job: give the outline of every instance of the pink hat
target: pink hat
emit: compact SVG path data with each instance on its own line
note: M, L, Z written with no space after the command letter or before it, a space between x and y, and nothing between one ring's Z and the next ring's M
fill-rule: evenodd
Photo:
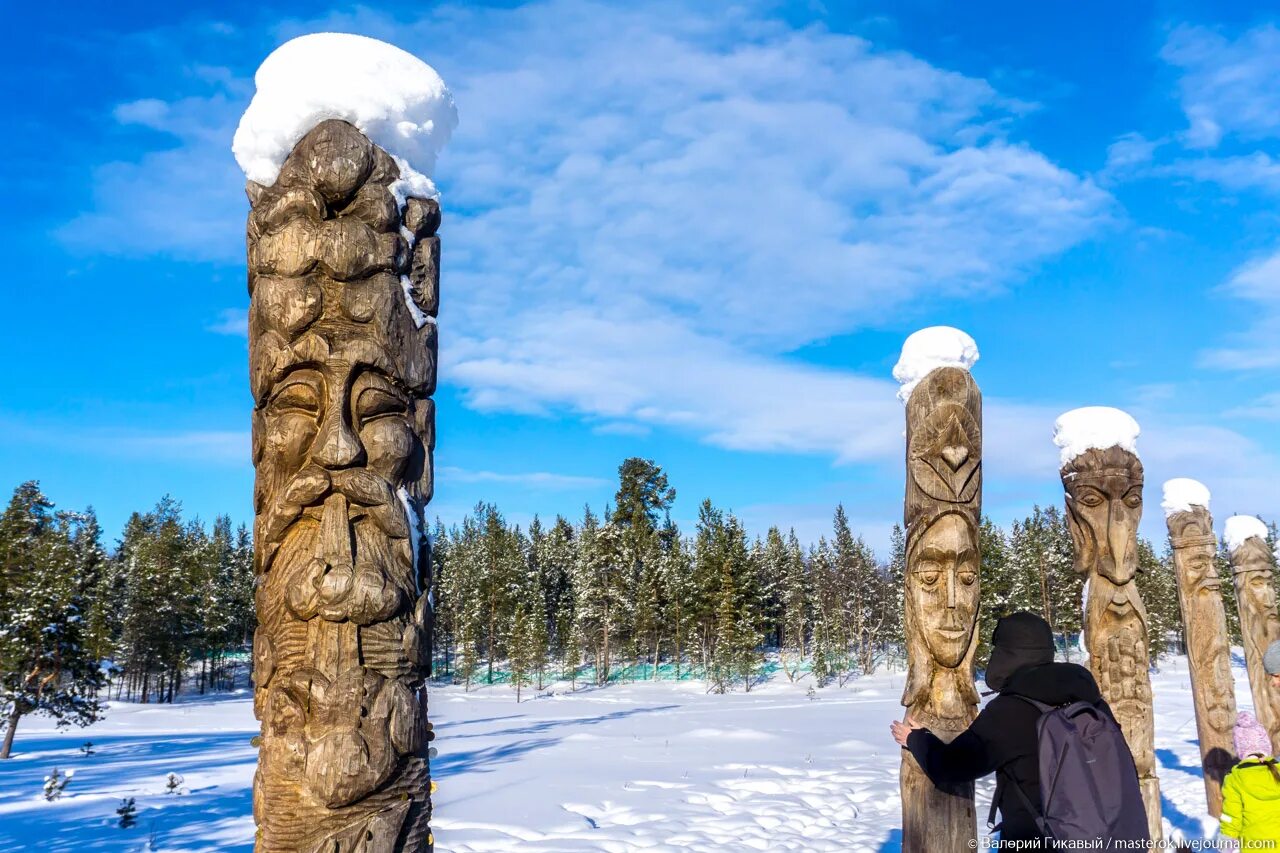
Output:
M1268 733L1250 712L1242 711L1238 715L1233 733L1236 752L1239 759L1245 759L1253 755L1268 756L1272 755L1272 745Z

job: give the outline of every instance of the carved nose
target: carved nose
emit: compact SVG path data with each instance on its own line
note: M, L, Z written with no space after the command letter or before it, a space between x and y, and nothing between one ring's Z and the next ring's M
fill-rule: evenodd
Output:
M1127 532L1122 524L1116 519L1114 508L1108 515L1108 523L1101 561L1101 568L1104 574L1111 576L1117 583L1126 583L1130 580L1131 574L1128 568L1127 554L1129 545Z
M334 469L346 468L361 462L363 455L363 448L356 434L346 423L344 418L340 412L328 412L317 437L314 459L325 468Z
M955 608L957 601L957 578L953 572L945 572L947 587L947 604L948 608Z

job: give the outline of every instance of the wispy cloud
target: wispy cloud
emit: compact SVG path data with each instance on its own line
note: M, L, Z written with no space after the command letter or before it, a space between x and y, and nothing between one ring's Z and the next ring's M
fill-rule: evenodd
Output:
M441 375L475 408L537 414L568 411L621 428L669 427L726 448L823 453L848 461L891 458L897 452L900 414L887 379L810 366L787 355L805 343L891 321L924 293L934 300L993 294L1092 233L1111 215L1112 198L1089 179L1064 169L1012 135L1027 105L1005 98L986 82L815 24L798 30L774 16L766 4L748 3L729 11L670 3L624 7L571 0L549 0L506 9L448 6L412 22L366 10L285 24L278 37L320 29L355 31L388 39L436 64L455 89L462 125L438 167L446 206ZM164 102L146 99L117 107L116 119L164 130L182 146L113 168L161 186L184 185L192 173L238 188L224 170L236 108L229 83L212 95ZM227 258L241 253L243 201L211 206L226 222L216 228L165 231L157 245L191 245ZM114 178L103 175L98 212L121 228L154 228L108 199Z
M1280 392L1270 392L1261 395L1245 405L1231 409L1224 413L1227 418L1242 418L1269 421L1280 421Z
M0 425L9 438L33 447L52 448L65 453L70 448L77 454L106 457L220 466L251 467L250 436L248 431L228 430L162 430L127 427L102 427L90 426L74 429L59 425L37 423L27 418L0 415Z
M1269 22L1248 30L1233 39L1216 29L1185 24L1172 30L1161 52L1161 58L1181 71L1178 87L1180 102L1189 123L1183 137L1190 148L1216 148L1227 134L1236 134L1247 140L1280 137L1280 94L1274 82L1280 77L1280 29Z
M1207 350L1202 353L1199 360L1202 366L1228 370L1252 370L1280 368L1280 252L1247 263L1238 269L1220 289L1223 294L1246 303L1250 319L1243 329L1227 336L1228 345Z
M248 314L246 309L225 309L220 312L217 320L208 326L207 330L215 333L233 336L246 337L248 332Z
M439 476L458 483L495 483L516 485L533 489L572 490L595 489L608 486L611 482L603 478L571 475L547 472L503 473L481 470L473 470L443 465L437 472Z

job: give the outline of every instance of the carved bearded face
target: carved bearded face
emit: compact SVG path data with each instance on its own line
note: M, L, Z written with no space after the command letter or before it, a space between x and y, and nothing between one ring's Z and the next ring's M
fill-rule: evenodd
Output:
M1246 642L1253 642L1263 648L1272 639L1280 635L1280 619L1276 612L1276 595L1272 578L1273 574L1271 562L1265 542L1255 537L1246 541L1231 557L1241 612L1249 611L1265 616L1265 632L1252 631L1246 632Z
M1142 512L1143 469L1136 456L1119 448L1111 448L1105 451L1089 450L1064 467L1062 474L1066 493L1069 526L1075 548L1077 571L1099 575L1118 586L1130 584L1137 570L1137 531Z
M1184 618L1190 621L1195 613L1208 613L1215 624L1222 619L1221 582L1217 569L1216 541L1208 509L1195 505L1191 510L1176 513L1169 517L1168 522L1175 566L1178 575L1180 592L1183 597ZM1227 639L1221 631L1202 632L1201 641L1187 645L1193 661L1213 669L1208 685L1229 685L1231 681L1228 659ZM1235 705L1229 690L1205 689L1198 698L1207 713L1209 726L1221 731L1229 731L1235 721Z
M396 614L415 592L411 540L404 507L393 488L420 452L420 443L412 429L413 401L376 360L340 348L322 363L303 361L284 371L261 410L262 456L259 465L261 479L282 484L272 492L276 504L266 508L267 536L279 535L274 567L267 565L269 585L281 587L290 612L299 619L322 618L368 625Z
M914 618L933 658L942 666L952 668L959 666L970 647L979 603L979 557L977 532L965 516L953 512L940 515L916 540L909 565L913 567L906 579L907 600L913 611Z

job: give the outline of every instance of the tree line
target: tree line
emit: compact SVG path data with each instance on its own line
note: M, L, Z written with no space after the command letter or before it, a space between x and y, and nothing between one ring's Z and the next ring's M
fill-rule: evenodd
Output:
M887 558L881 560L851 527L843 507L834 508L831 533L808 545L778 526L752 538L735 514L704 500L693 531L685 534L669 518L675 494L659 465L634 457L621 464L615 500L599 516L587 507L580 519L533 520L526 529L507 523L498 507L484 502L457 525L435 524L432 555L435 586L434 674L467 686L508 680L517 692L558 679L602 685L616 679L702 678L712 690L750 689L775 668L793 680L810 672L817 686L840 682L903 658L904 533L895 525ZM977 664L984 667L994 624L1002 614L1023 610L1039 613L1051 624L1065 658L1084 662L1076 644L1081 631L1083 580L1072 568L1072 545L1064 514L1055 507L1037 508L1005 529L985 518L981 524L982 586ZM1140 539L1138 584L1150 613L1152 662L1166 650L1182 651L1181 624L1171 550ZM1239 643L1239 625L1224 551L1220 567L1232 641Z
M105 550L101 528L93 511L59 511L34 481L18 485L0 519L0 706L5 730L0 758L8 757L19 720L28 714L42 711L62 723L84 725L96 719L108 697L171 703L185 683L201 691L233 687L235 660L243 657L254 627L252 541L245 526L234 530L229 517L219 516L209 530L197 519L183 520L180 504L166 496L149 512L132 514L113 553Z
M521 694L557 679L601 685L622 679L703 678L711 690L750 689L776 670L794 681L809 673L818 687L903 660L904 535L895 525L888 554L881 559L852 528L843 507L834 508L831 531L812 544L777 526L754 538L732 512L704 500L692 531L682 532L669 516L676 495L662 469L652 461L633 457L621 463L615 497L599 516L587 507L581 519L509 525L496 505L482 503L457 525L435 524L432 553L435 603L432 637L434 677L466 685L507 681ZM110 553L94 512L58 510L33 481L19 485L0 519L0 715L6 756L20 717L40 710L70 724L95 720L105 698L171 702L181 689L232 688L255 628L252 543L249 531L220 515L210 527L182 516L181 505L166 496L151 511L133 514ZM980 528L982 561L978 667L985 665L991 631L1000 615L1022 609L1040 613L1051 623L1066 659L1084 659L1074 646L1080 631L1082 580L1072 569L1072 546L1063 515L1056 507L1037 508L1005 529L984 518ZM1138 582L1150 615L1152 663L1165 650L1181 650L1181 624L1170 550L1140 540ZM1241 641L1226 551L1220 552L1219 569L1232 643Z

